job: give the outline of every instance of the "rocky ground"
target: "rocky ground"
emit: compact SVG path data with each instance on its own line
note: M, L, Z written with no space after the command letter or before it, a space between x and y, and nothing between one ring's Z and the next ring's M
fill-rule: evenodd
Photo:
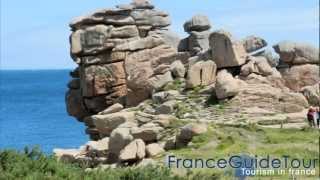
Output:
M86 162L91 168L103 163L113 166L124 166L152 162L152 158L171 150L187 147L195 136L206 134L212 125L227 126L257 126L261 128L287 128L304 129L307 123L305 118L307 107L320 105L319 49L306 44L284 41L273 46L274 51L269 48L267 41L259 37L251 36L238 40L225 30L211 30L212 26L208 18L202 15L196 15L184 24L184 30L190 35L183 40L169 29L170 23L169 14L158 10L147 0L136 0L128 5L120 5L115 9L104 9L76 19L70 25L72 32L70 39L72 58L79 67L70 73L73 78L68 85L69 89L66 96L66 101L68 113L87 125L86 133L93 139L78 150L55 150L56 156L61 160Z

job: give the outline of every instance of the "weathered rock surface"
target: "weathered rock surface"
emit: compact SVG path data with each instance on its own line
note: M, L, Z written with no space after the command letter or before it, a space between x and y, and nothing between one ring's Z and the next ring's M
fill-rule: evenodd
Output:
M243 45L240 41L236 41L232 36L231 34L225 31L221 30L219 31L213 32L210 36L210 45L212 53L212 57L215 62L217 65L218 69L220 68L233 67L243 65L246 61L247 54Z
M287 87L295 91L300 91L302 87L306 86L310 86L316 84L320 82L320 73L319 75L320 69L320 65L306 64L304 65L296 65L289 68L278 69L286 83Z

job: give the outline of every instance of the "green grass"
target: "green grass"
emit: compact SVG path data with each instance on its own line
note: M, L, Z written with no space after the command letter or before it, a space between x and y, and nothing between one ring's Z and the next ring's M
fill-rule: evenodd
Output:
M152 179L161 180L179 180L184 178L173 174L170 169L163 167L154 167L150 166L142 168L119 168L115 169L99 170L88 172L83 168L81 168L76 164L65 164L57 162L55 158L51 156L47 156L42 153L37 149L33 149L31 150L27 149L23 152L20 152L9 150L0 151L0 180L14 180L18 179L29 180L65 180L98 180L102 179L111 180L148 180ZM190 174L189 179L195 179Z

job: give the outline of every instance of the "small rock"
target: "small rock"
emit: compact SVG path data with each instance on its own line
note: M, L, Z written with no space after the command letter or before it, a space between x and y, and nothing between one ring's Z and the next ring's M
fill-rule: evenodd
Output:
M159 90L169 83L173 81L173 78L170 71L169 71L166 73L161 75L157 75L149 79L149 81L151 85L154 90Z
M145 124L152 121L155 117L154 115L149 114L142 112L137 112L136 115L136 119L140 125L143 124Z
M176 96L180 95L179 91L173 90L169 90L171 91L164 91L156 93L152 95L152 99L154 103L159 104L163 103L170 100L174 100Z
M154 121L152 122L159 125L160 125L160 126L165 128L169 126L171 122L172 121L176 118L174 117L176 116L168 115L160 114L162 115L158 115L156 116Z
M169 114L173 113L174 110L176 106L177 102L174 100L170 100L172 101L168 101L164 103L158 107L156 109L156 114Z
M207 132L207 125L203 124L196 124L192 123L182 127L182 128L180 133L178 139L184 142L190 142L194 136L197 136L203 134Z

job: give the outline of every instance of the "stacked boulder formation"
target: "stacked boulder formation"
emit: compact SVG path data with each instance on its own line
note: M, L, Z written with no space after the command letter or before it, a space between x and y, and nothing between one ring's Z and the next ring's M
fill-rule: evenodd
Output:
M69 89L66 95L67 112L87 126L86 133L93 139L78 150L55 150L56 154L61 160L87 162L93 166L100 164L116 164L127 165L149 162L151 158L170 150L187 146L193 137L207 132L206 123L230 124L253 123L263 126L275 127L279 124L283 127L301 127L307 124L304 118L306 109L311 105L320 105L319 50L309 45L285 41L274 46L275 53L267 49L268 41L256 36L251 36L238 40L225 30L211 30L212 26L208 18L202 15L196 15L184 24L184 30L190 35L183 39L169 30L170 20L168 13L157 10L148 0L134 0L130 5L118 5L116 9L104 9L76 19L70 25L72 32L70 39L71 47L71 56L78 67L70 73L72 79L68 85ZM221 103L225 106L221 114Z

